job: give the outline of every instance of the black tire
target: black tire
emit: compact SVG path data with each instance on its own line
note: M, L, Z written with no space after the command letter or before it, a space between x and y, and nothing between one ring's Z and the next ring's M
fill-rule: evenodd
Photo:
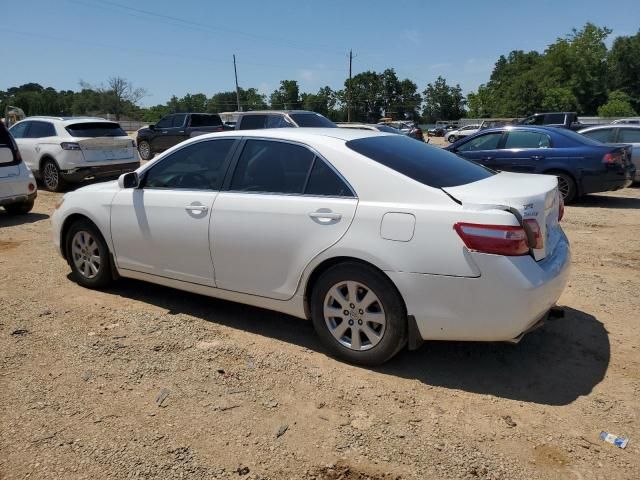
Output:
M333 355L351 363L367 366L375 366L384 363L400 351L407 344L407 316L402 298L393 284L385 275L372 268L353 262L337 264L330 268L319 277L313 288L310 307L313 325L323 344ZM336 332L344 321L349 335L345 331L342 342L331 332L329 323L335 322L339 317L325 319L325 301L328 305L332 298L330 291L334 292L336 286L342 282L360 285L355 296L362 300L358 295L365 295L368 289L376 296L386 324L378 332L381 336L375 345L369 341L370 346L365 345L369 337L365 335L365 341L363 342L361 333L357 333L359 339L358 344L362 343L365 350L356 350L342 343L344 341L353 345L354 329L371 327L371 323L365 320L364 325L362 320L366 318L364 310L359 310L360 318L358 319L359 302L351 303L350 315L344 315L347 310L338 309L342 318L335 328ZM347 309L351 300L343 297ZM377 310L376 304L370 304ZM327 305L329 309L336 307ZM364 326L358 328L357 323ZM373 315L381 313L376 311Z
M569 204L576 200L577 196L577 188L575 180L568 174L563 172L559 172L549 172L549 174L555 175L558 179L558 187L563 197L564 204Z
M42 183L46 190L54 192L61 192L64 187L64 182L61 177L60 171L55 161L48 159L42 162L40 172Z
M138 142L138 152L141 158L142 159L146 161L151 160L154 156L154 155L153 151L149 142L145 140Z
M109 249L101 234L95 225L86 220L78 220L72 224L67 233L65 240L66 256L72 271L72 278L81 286L92 289L100 289L109 285L113 280L111 268L111 261ZM91 255L96 253L99 258L99 265L94 267L97 271L94 273L87 261ZM80 252L74 248L73 243L77 235L83 236L85 240L84 244L87 247L83 250L82 242L80 242L74 247L80 247ZM86 266L85 272L80 268L79 263L82 265L83 259Z
M8 214L13 215L18 215L25 214L29 213L32 209L34 205L34 200L29 200L24 202L16 203L5 205L4 207Z
M457 139L455 136L451 135L452 136L449 136L447 140L448 140L449 143L453 143L458 140Z

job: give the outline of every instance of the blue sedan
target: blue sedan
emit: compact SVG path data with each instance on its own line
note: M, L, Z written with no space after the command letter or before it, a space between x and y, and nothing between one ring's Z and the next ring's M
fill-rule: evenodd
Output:
M558 176L558 184L566 204L585 194L616 190L629 186L632 182L635 174L630 145L606 145L569 130L560 128L531 126L509 126L499 128L487 129L449 145L446 149L463 157L495 170L528 173L539 173L552 174Z

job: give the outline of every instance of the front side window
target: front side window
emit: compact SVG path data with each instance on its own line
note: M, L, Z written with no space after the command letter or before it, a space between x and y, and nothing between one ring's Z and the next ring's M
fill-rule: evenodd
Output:
M545 134L537 132L514 130L509 132L508 133L504 148L507 149L527 149L550 148L550 138Z
M640 143L640 129L622 128L619 135L619 142L624 143Z
M306 180L314 158L314 153L302 146L289 143L263 140L248 140L238 161L229 189L235 191L295 194L302 194Z
M184 126L186 115L184 114L175 114L173 118L172 127L177 128Z
M176 151L152 167L144 177L143 188L159 188L205 190L218 190L221 186L225 171L224 166L235 140L231 139L221 139L217 140L209 140L191 144Z
M191 114L190 127L197 127L222 126L222 121L218 115L198 114Z
M266 115L246 115L241 119L240 124L240 130L261 129L265 128L267 118Z
M166 116L159 120L155 126L157 127L155 128L168 128L172 126L173 120L174 115L168 115L170 116Z
M26 132L31 122L25 121L27 122L21 122L15 125L9 130L12 135L14 139L18 139L25 138L26 134Z
M423 142L418 142L406 136L386 135L363 138L349 141L345 144L350 149L408 177L425 185L435 188L443 188L467 184L487 178L495 174L495 172L438 147L431 146Z
M493 150L498 148L499 143L502 136L502 132L494 132L496 133L491 133L472 138L472 139L462 145L458 147L457 151L464 152L470 151L489 150Z
M33 121L27 133L27 138L43 138L56 136L55 128L54 125L48 122Z
M545 117L545 123L548 124L564 124L565 122L565 114L561 114L555 113L557 114L546 114Z
M522 124L527 125L544 125L545 121L545 117L542 115L537 115L535 116L529 117L522 122Z

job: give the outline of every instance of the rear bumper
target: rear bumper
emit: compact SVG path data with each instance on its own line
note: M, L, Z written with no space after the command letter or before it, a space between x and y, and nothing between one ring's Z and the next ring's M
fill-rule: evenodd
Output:
M619 190L629 186L638 178L635 166L615 169L608 169L604 172L599 172L592 175L587 175L583 176L581 184L581 193L584 194Z
M387 272L404 298L408 314L414 317L421 337L426 340L505 341L513 341L537 324L557 302L567 283L571 256L567 237L563 234L551 255L538 263L531 256L510 257L473 253L473 258L481 272L481 276L473 278L398 272Z
M109 164L107 165L99 165L87 167L79 167L68 170L62 170L60 173L64 181L75 183L98 178L113 178L125 173L133 171L140 167L140 161L136 161L134 162Z
M37 198L37 190L30 194L23 194L6 197L0 198L0 205L6 205L18 203L23 203L33 201Z

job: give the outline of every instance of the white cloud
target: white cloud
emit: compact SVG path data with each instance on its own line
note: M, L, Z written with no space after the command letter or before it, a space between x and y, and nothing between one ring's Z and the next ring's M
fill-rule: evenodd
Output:
M408 29L403 32L403 37L408 41L415 45L421 45L422 35L418 30L413 29Z

